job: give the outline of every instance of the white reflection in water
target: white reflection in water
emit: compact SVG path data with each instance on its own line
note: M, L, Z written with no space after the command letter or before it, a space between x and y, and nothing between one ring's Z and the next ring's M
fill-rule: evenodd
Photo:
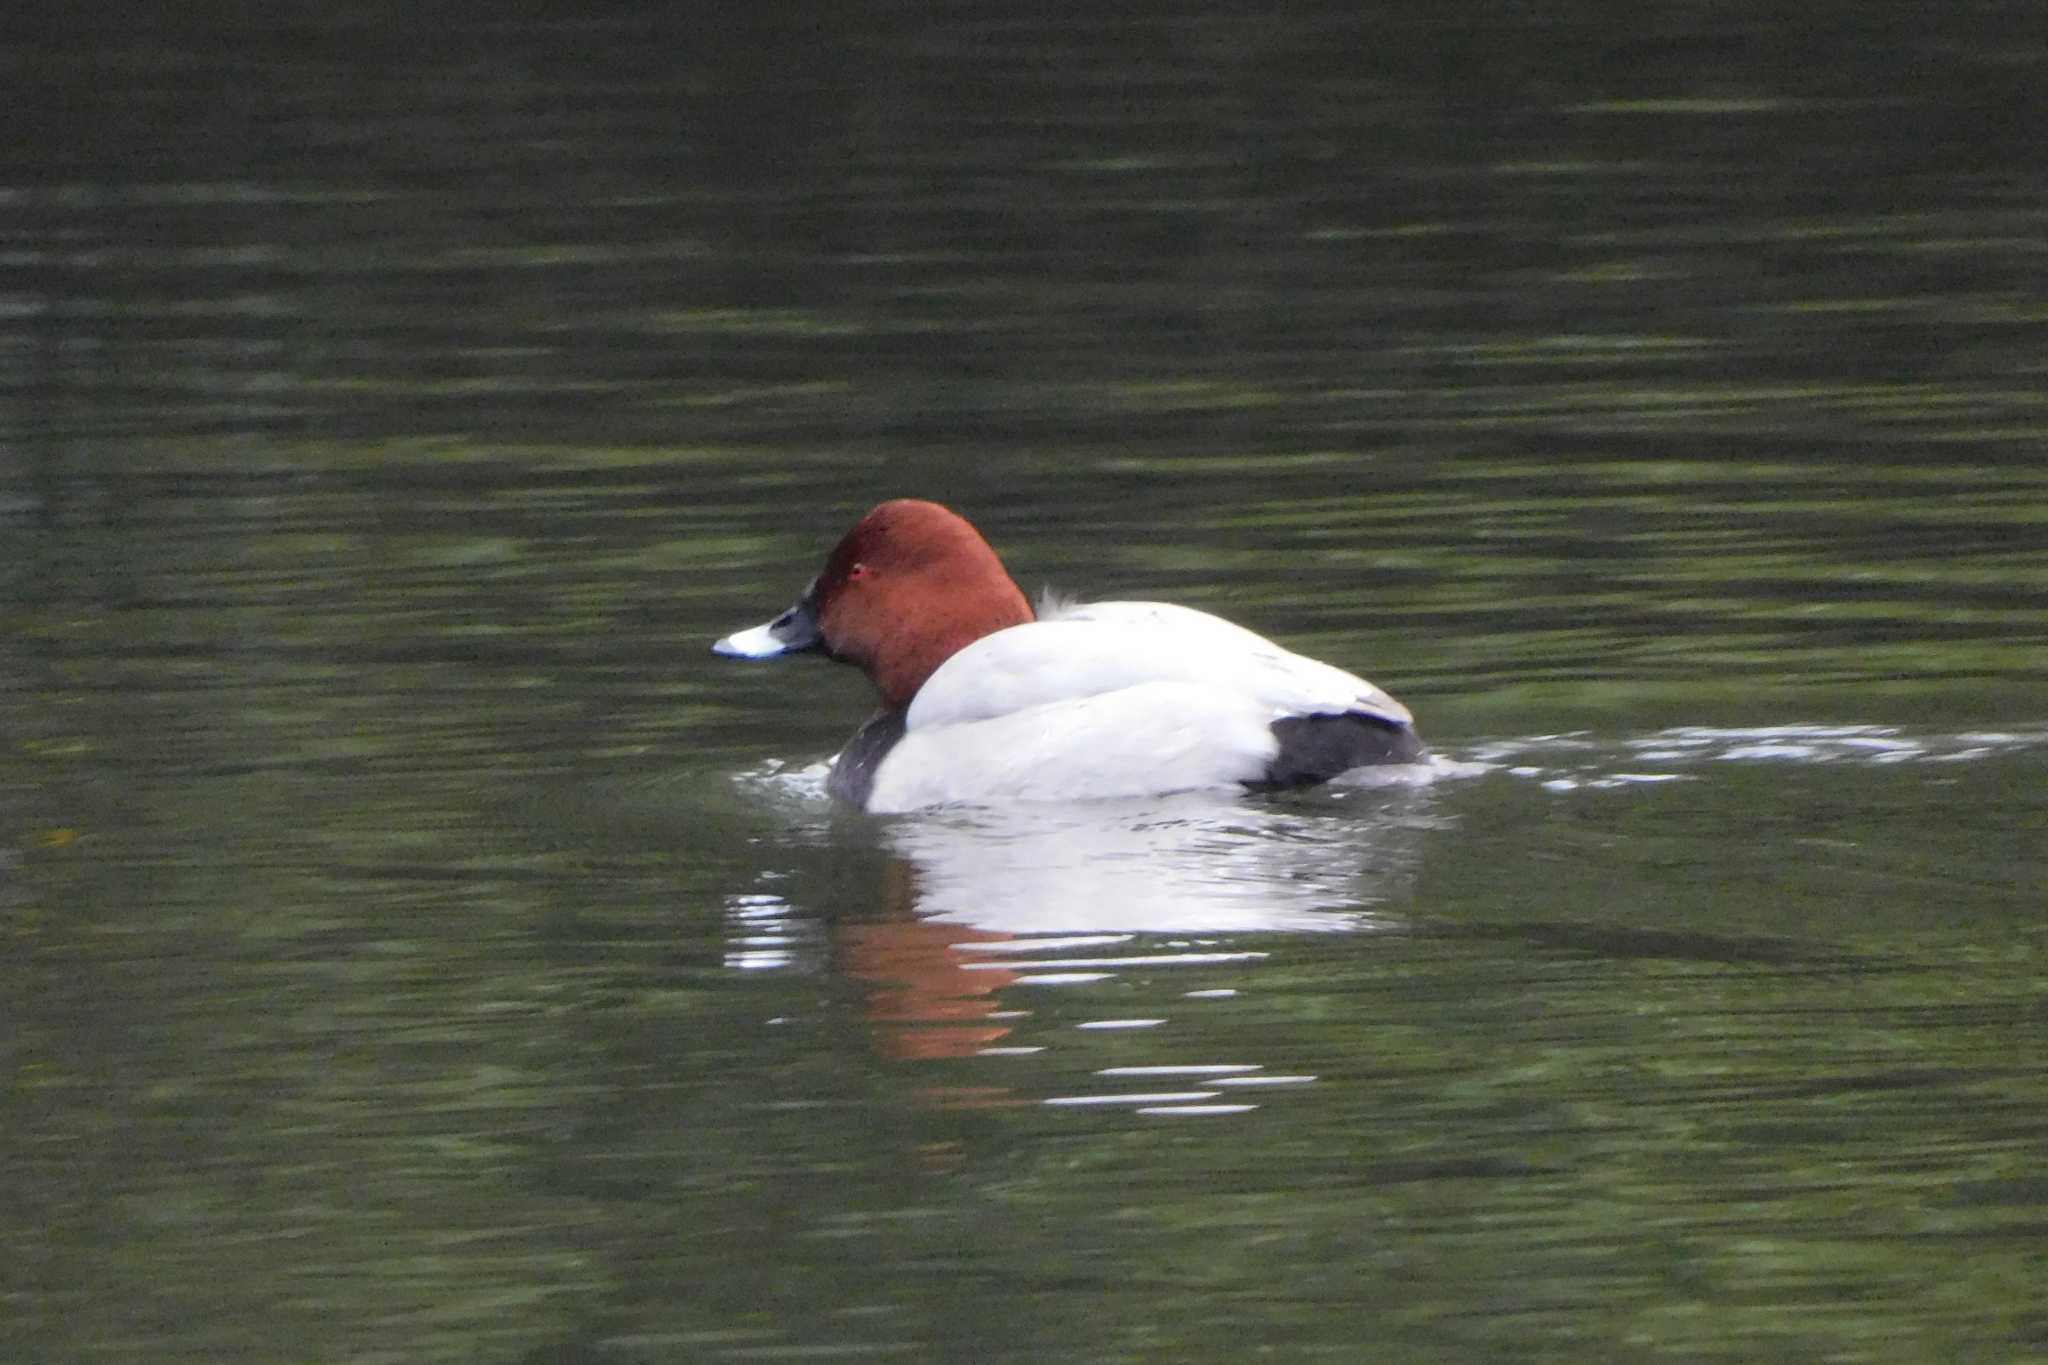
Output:
M1052 1097L1041 1102L1049 1106L1097 1106L1102 1105L1183 1103L1217 1098L1218 1092L1211 1089L1179 1092L1150 1092Z
M1144 1115L1242 1115L1258 1106L1220 1101L1221 1084L1253 1082L1277 1091L1312 1084L1312 1075L1266 1073L1260 1063L1187 1054L1168 1003L1190 1011L1237 996L1237 985L1188 991L1154 985L1155 974L1168 969L1252 972L1265 960L1287 954L1287 940L1386 927L1391 921L1374 909L1407 884L1418 856L1426 794L1412 787L1266 802L1193 794L1142 801L924 812L882 824L882 840L899 858L900 919L853 928L854 949L840 957L856 975L885 988L882 1043L899 1057L975 1056L1018 1070L962 1089L944 1102L975 1105L1038 1091L1040 1103L1052 1109ZM1094 992L1110 979L1132 983L1141 994L1104 1011ZM1103 1066L1108 1057L1137 1045L1152 1053L1144 1065Z
M796 915L786 900L771 894L743 894L726 897L724 910L729 923L723 960L726 967L746 972L810 967L823 957L824 941L818 926L808 918Z
M1218 1063L1210 1064L1115 1066L1099 1069L1095 1074L1103 1076L1154 1076L1177 1075L1226 1076L1234 1074L1255 1072L1261 1069L1258 1064L1242 1063Z
M1371 926L1368 904L1385 898L1387 880L1407 873L1415 830L1385 816L1420 798L1412 793L1382 793L1351 798L1371 808L1361 820L1340 804L1311 811L1196 794L1132 803L1100 802L932 812L891 822L883 837L911 869L915 912L926 918L1005 934L1034 936L1030 951L1045 952L1051 935L1080 947L1107 934L1174 934L1342 932Z
M876 837L896 862L876 883L873 913L825 920L833 951L820 960L866 987L863 1010L879 1049L902 1061L975 1057L989 1070L964 1084L922 1092L929 1103L978 1107L1032 1099L1053 1109L1142 1115L1241 1114L1258 1106L1220 1100L1224 1083L1262 1085L1262 1095L1313 1083L1314 1077L1231 1057L1190 1055L1173 1016L1233 1001L1263 961L1289 954L1289 940L1383 928L1393 921L1378 909L1410 882L1428 824L1426 787L1407 784L1270 799L1195 793L1138 801L937 810L868 823L818 825L827 838ZM747 969L777 965L804 948L802 918L777 896L731 898L728 962ZM807 771L760 775L782 801L815 812ZM1179 970L1232 973L1230 985L1183 990L1159 973ZM1144 1065L1104 1066L1111 1059L1128 1060L1142 1047ZM1115 998L1097 994L1111 980L1125 985Z

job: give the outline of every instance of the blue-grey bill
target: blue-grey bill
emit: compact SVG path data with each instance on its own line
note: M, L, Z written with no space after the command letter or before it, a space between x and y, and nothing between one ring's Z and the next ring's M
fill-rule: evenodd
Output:
M817 649L823 646L822 634L815 614L814 583L793 605L766 624L731 634L717 641L712 647L716 653L730 657L757 659Z
M715 653L731 657L755 659L772 657L789 651L789 646L774 633L774 623L770 622L753 628L736 632L720 639L712 646Z

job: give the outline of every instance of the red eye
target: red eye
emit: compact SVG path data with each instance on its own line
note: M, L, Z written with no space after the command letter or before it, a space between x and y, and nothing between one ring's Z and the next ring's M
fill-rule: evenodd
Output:
M856 562L848 569L847 577L849 581L860 581L870 577L872 571L863 563Z

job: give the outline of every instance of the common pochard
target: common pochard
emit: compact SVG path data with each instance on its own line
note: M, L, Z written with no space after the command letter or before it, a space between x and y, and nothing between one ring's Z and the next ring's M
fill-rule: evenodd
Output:
M832 762L829 792L873 812L898 812L945 804L1140 796L1203 788L1269 788L1313 784L1365 766L1419 762L1427 758L1408 709L1382 689L1350 673L1297 654L1227 620L1186 607L1152 602L1041 603L1035 612L982 535L964 518L934 502L904 499L883 502L860 519L829 554L823 569L792 606L768 623L717 640L716 653L750 660L813 650L864 669L883 703Z

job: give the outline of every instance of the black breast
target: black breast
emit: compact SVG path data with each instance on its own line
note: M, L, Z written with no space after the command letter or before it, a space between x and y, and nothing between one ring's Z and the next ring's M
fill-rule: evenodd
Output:
M885 709L876 713L860 728L836 758L827 781L827 791L832 796L865 807L879 764L905 733L905 711Z
M1322 782L1348 770L1366 766L1421 762L1427 753L1414 728L1355 713L1285 717L1270 726L1281 747L1269 766L1264 781L1250 785L1262 787L1292 787Z

